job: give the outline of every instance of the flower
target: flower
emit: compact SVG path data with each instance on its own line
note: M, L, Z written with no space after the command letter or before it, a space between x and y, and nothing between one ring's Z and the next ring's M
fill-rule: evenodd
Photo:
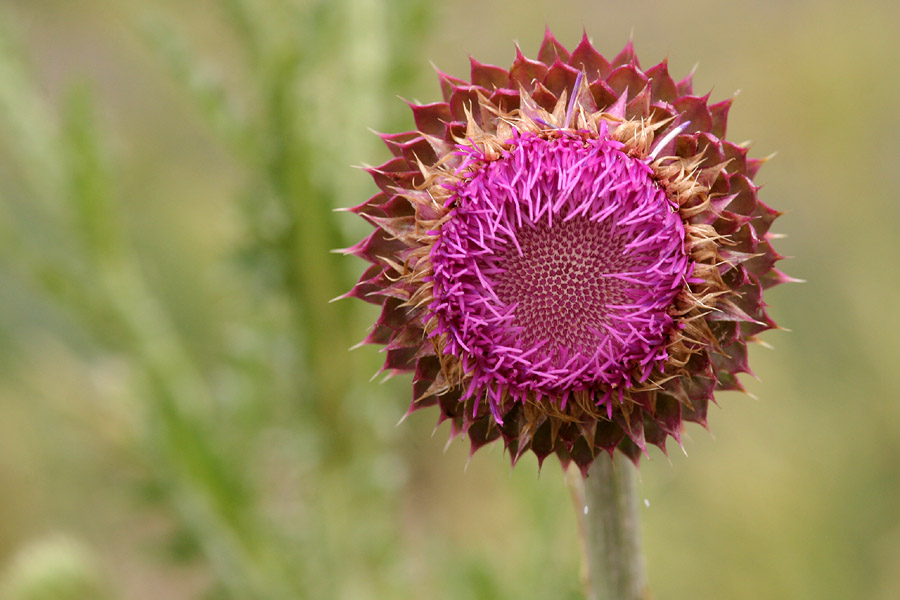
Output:
M381 136L395 158L369 171L381 191L352 210L376 227L371 235L345 251L372 263L348 295L383 306L380 317L364 342L386 345L385 371L413 373L413 398L409 412L437 404L441 420L451 420L453 435L468 434L473 450L501 437L514 463L530 448L541 462L552 453L586 471L596 455L618 449L637 462L649 443L664 449L668 436L679 442L683 421L706 423L707 406L717 390L743 390L736 374L749 372L746 343L776 325L766 313L762 290L791 279L776 269L769 228L779 213L758 200L753 178L765 159L748 159L746 147L724 140L731 99L714 104L692 92L691 76L677 83L668 74L666 61L643 71L630 43L610 62L597 52L585 36L571 54L547 31L536 61L518 53L510 70L471 61L471 83L439 72L444 101L431 104L410 104L417 130Z

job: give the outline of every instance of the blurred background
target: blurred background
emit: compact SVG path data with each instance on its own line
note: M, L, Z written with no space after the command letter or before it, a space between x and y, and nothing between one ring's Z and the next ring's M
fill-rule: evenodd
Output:
M354 243L368 230L363 221L331 209L361 203L375 187L355 165L380 163L389 155L371 131L408 131L413 121L399 96L431 103L440 97L430 62L458 78L468 76L468 55L508 68L517 42L534 57L546 24L568 48L578 44L583 27L606 56L615 55L632 35L644 68L668 56L672 75L680 79L698 63L694 89L719 101L742 89L729 118L729 139L754 141L752 156L778 155L758 176L763 201L787 213L776 223L785 270L809 283L779 287L766 294L774 319L793 332L771 331L750 358L758 379L744 379L758 399L726 392L710 415L710 432L688 425L684 450L654 451L641 467L642 518L651 585L656 599L900 598L900 406L895 379L900 325L900 150L899 4L885 0L858 5L833 0L742 3L684 2L337 0L0 0L0 597L11 600L290 599L580 599L580 558L573 512L558 464L525 458L513 472L500 446L485 449L469 460L466 442L447 443L446 425L433 433L436 412L421 411L395 427L409 400L409 377L370 383L382 356L372 347L347 352L375 318L371 305L326 301L348 289L365 265L327 252Z

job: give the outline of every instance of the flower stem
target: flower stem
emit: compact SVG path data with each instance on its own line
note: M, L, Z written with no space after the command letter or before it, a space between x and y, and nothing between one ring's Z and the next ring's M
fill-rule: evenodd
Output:
M616 453L613 461L602 455L595 460L583 482L583 502L579 517L586 557L588 600L646 600L650 598L641 543L637 500L636 469L624 455Z

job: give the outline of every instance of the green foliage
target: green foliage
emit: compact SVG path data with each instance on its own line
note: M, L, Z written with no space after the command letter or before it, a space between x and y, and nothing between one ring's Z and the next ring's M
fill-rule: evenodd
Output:
M369 597L384 597L403 585L378 575L393 563L390 526L386 522L345 519L359 509L386 512L392 486L378 477L377 461L390 460L381 450L365 453L376 444L368 415L346 407L360 361L344 356L362 329L344 306L327 304L350 285L346 262L329 252L345 242L333 209L361 190L347 183L345 148L357 144L363 132L357 101L378 107L387 85L402 85L391 65L403 65L402 46L389 41L386 23L373 27L379 4L357 1L306 4L275 0L264 7L240 0L221 2L219 20L235 37L246 70L229 90L209 74L226 66L202 59L176 30L173 14L144 16L146 39L233 158L243 189L236 194L245 228L217 264L228 280L210 295L231 300L230 313L212 316L210 345L237 337L203 357L149 269L146 251L130 230L116 170L90 90L79 85L58 110L44 101L8 34L0 38L0 98L10 154L21 163L13 175L4 206L4 251L17 257L7 277L75 332L70 349L88 371L107 360L123 366L121 394L130 400L132 429L100 452L117 452L137 472L142 510L160 510L174 525L169 546L173 560L198 559L210 572L212 597L250 599L341 596L344 583ZM365 69L349 70L342 85L334 86L331 74L357 64L352 57L366 55L371 45L381 49ZM270 506L283 486L297 499L293 506ZM410 2L413 11L422 26L425 9ZM404 38L415 44L422 32L410 31ZM360 579L343 577L349 563ZM320 515L339 509L345 512L324 520Z

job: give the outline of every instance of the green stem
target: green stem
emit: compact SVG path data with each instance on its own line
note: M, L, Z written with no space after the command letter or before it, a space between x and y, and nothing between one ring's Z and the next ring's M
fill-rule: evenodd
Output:
M636 468L623 454L617 452L613 461L602 455L596 459L583 482L583 499L580 514L586 557L588 600L646 600L650 598L641 543L637 499Z

